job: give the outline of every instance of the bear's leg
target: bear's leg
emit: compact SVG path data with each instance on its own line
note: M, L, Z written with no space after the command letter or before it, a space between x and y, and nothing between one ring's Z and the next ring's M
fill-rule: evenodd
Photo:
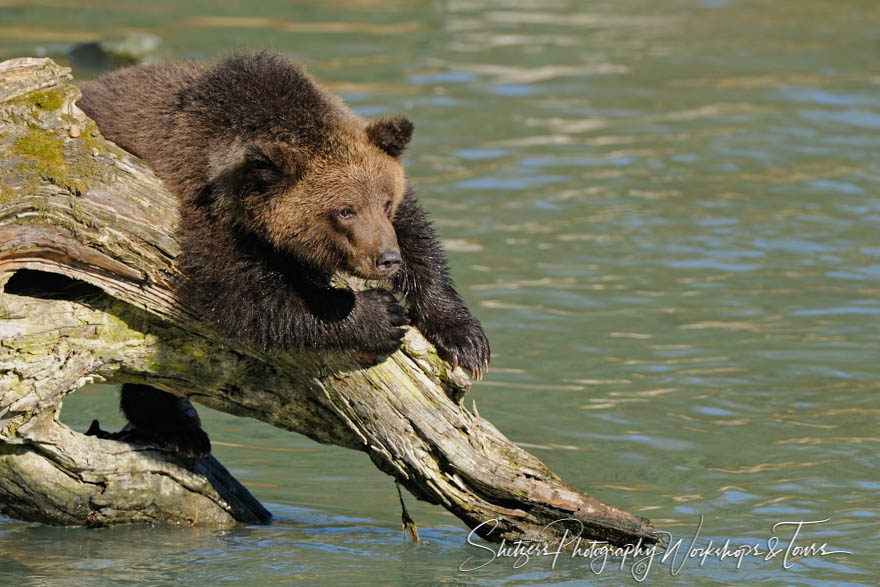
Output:
M197 459L210 453L211 447L207 434L202 430L199 417L195 409L187 398L168 393L147 385L129 383L122 386L120 406L127 419L145 439L174 450L184 456L193 459Z
M409 303L409 314L412 322L437 349L440 356L454 365L461 365L479 379L487 368L490 357L489 343L480 323L471 313L455 289L448 268L445 256L432 227L412 191L408 190L398 209L393 223L396 231L399 246L403 256L403 266L394 277L397 290L403 294Z

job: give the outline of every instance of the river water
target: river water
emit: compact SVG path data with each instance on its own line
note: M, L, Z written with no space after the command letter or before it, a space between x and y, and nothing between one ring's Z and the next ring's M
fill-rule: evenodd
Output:
M652 561L650 583L870 584L877 581L880 478L878 435L880 360L880 163L880 11L875 0L616 0L493 0L266 2L85 1L81 3L0 1L0 58L45 53L62 61L71 44L136 30L158 34L163 57L210 59L238 48L272 47L293 55L365 117L406 112L418 128L407 157L409 173L444 240L460 291L485 325L494 353L488 377L471 390L481 414L572 484L598 498L649 518L683 542L676 556ZM362 454L322 445L265 424L200 409L218 457L277 516L273 524L224 530L180 528L57 529L0 518L0 582L33 584L278 582L301 581L317 583L632 582L630 561L559 558L498 559L471 573L458 571L464 559L487 563L490 552L467 544L467 529L442 509L407 500L425 542L403 542L395 485ZM95 416L108 428L121 424L113 388L93 387L66 400L63 420L82 431ZM742 559L685 558L687 547L717 546L730 539L730 551L745 543L759 548ZM802 528L794 544L852 553L784 557L795 527L776 523L822 521ZM99 71L77 62L74 74L91 77Z

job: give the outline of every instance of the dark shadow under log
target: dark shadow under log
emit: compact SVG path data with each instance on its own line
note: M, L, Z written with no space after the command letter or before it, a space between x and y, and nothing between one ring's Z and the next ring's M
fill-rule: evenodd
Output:
M438 358L432 346L413 328L407 332L404 348L376 365L364 367L353 353L268 355L243 346L233 346L199 322L174 294L175 260L180 250L175 240L176 200L140 161L102 139L94 125L73 104L78 95L67 70L46 59L20 59L0 63L0 301L0 512L14 517L54 524L111 524L137 522L221 524L265 521L268 513L211 457L191 467L160 449L74 433L57 420L63 396L90 382L148 382L155 386L227 413L253 417L314 439L366 452L374 463L420 499L445 507L472 529L489 520L498 520L480 531L490 539L557 539L566 528L583 524L585 537L621 544L657 541L650 522L598 501L568 486L533 456L511 443L492 425L464 407L461 399L470 386L466 375ZM63 287L44 274L70 277ZM544 535L546 524L568 518L572 522L555 525Z

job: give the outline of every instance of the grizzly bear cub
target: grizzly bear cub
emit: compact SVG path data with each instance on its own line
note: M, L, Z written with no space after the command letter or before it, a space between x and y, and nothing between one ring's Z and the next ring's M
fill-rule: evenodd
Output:
M146 161L179 199L182 282L178 293L230 338L271 352L287 349L348 349L387 356L400 346L408 320L430 340L443 358L480 376L489 363L490 349L483 330L454 289L443 253L425 214L408 183L400 159L414 128L405 116L366 122L352 113L341 100L316 84L300 67L279 55L264 52L238 55L218 64L182 63L125 69L81 85L80 107L95 120L104 136ZM140 434L194 458L209 453L210 444L189 401L143 384L125 384L120 407ZM329 277L338 269L369 279L388 279L407 302L407 312L389 292L376 288L357 293L331 287Z

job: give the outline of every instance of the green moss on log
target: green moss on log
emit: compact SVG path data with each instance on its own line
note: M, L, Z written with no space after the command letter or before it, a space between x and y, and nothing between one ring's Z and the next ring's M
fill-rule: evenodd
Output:
M5 183L0 183L0 204L2 204L13 201L17 196L17 191L13 188Z
M37 92L33 92L25 97L25 100L35 105L42 110L56 110L65 104L68 93L65 88L56 88L47 91Z
M36 172L41 176L52 181L58 185L66 184L69 178L68 167L64 159L61 141L55 133L39 130L34 130L27 135L19 138L15 143L16 151L30 159L22 164Z
M89 152L95 154L114 155L118 157L123 157L127 154L114 144L106 141L100 133L95 122L91 120L87 120L85 128L82 133L81 138Z
M91 143L98 141L67 140L55 131L34 129L24 136L18 138L14 144L14 153L20 155L22 159L18 166L18 171L23 175L37 175L76 196L88 191L89 182L99 176L102 168L93 160Z

